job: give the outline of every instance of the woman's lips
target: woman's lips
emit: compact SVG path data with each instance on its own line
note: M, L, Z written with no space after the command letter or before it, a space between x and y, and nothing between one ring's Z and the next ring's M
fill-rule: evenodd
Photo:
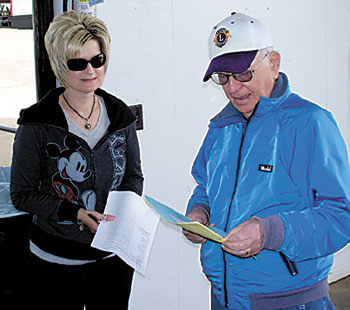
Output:
M88 82L96 80L96 77L92 78L86 79L80 79L84 82Z

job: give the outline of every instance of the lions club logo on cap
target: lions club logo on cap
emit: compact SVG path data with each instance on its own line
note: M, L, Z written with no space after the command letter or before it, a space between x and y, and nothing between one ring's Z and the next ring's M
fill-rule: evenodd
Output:
M213 42L214 42L217 47L221 48L226 44L228 40L231 36L229 32L226 28L220 28L220 29L216 31Z

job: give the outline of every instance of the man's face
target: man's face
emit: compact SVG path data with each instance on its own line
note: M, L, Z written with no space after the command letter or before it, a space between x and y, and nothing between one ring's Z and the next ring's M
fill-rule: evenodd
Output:
M235 80L233 76L230 76L228 82L222 86L227 97L231 102L235 108L243 114L247 119L251 116L257 104L262 96L266 97L270 97L275 81L278 77L280 58L279 53L275 52L271 52L267 57L252 64L251 70L257 68L254 72L253 78L248 82L240 82Z

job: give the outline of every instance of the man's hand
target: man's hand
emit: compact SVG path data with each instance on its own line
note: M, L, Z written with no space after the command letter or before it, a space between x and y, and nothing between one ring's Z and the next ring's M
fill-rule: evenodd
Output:
M209 220L207 212L203 210L203 209L198 207L193 210L187 217L193 221L196 221L203 224L203 225L208 226L209 222ZM183 233L187 239L193 243L204 243L208 240L207 239L199 235L193 233L184 229L183 228Z
M236 256L243 257L249 257L256 254L260 252L262 248L263 237L263 233L261 225L257 219L251 218L238 226L231 231L226 237L221 247L227 252Z

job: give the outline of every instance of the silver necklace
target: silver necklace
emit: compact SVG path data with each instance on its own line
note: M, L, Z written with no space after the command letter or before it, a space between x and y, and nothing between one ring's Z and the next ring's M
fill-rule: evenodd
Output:
M87 118L83 116L69 104L68 100L65 97L63 93L63 98L70 109L74 112L81 118L85 120L86 122L84 126L87 130L90 130L92 126L91 125L89 121L90 117L91 118L95 105L95 95L93 95L93 103L92 108L88 117Z

